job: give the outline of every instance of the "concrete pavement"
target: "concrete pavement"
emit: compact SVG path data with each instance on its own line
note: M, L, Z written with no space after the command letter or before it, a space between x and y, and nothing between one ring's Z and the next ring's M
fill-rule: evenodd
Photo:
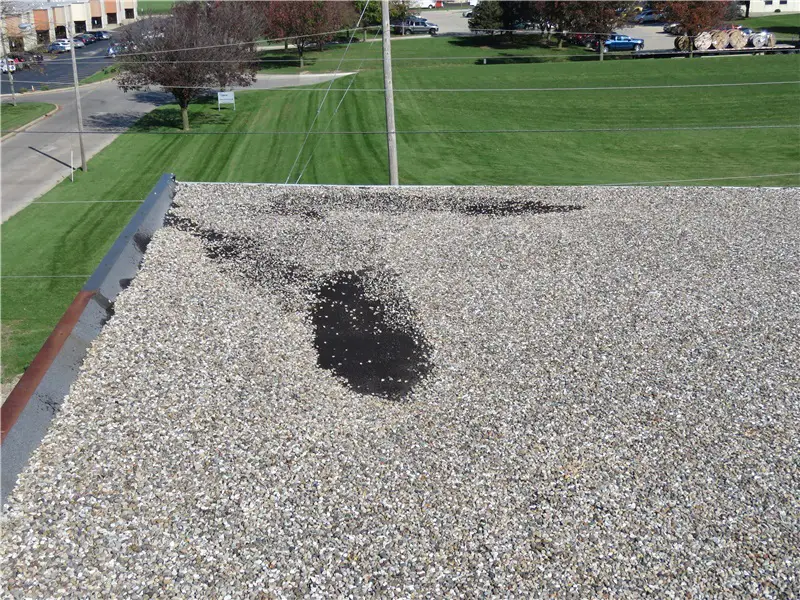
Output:
M51 102L59 105L61 110L27 130L0 143L0 211L3 223L70 174L70 156L72 151L75 166L80 167L79 143L77 133L76 103L73 89L61 89L25 97L17 97L20 103L28 101ZM142 115L162 104L172 102L172 95L157 91L123 92L110 80L81 89L81 101L85 129L95 132L84 136L87 160L111 143L119 134L119 130L128 128ZM313 84L329 81L333 74L310 75L258 75L256 83L248 89L269 89ZM339 73L344 76L350 73Z

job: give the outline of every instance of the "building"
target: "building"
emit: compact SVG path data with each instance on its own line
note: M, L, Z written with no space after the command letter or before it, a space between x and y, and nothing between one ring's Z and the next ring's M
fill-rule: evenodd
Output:
M800 12L800 0L743 0L738 3L742 6L742 12L749 16L754 16L778 12L783 13L795 13Z
M138 0L79 0L71 2L42 0L38 2L9 2L3 4L3 15L0 19L4 48L7 52L31 50L40 46L45 46L56 39L67 37L67 23L72 21L72 34L93 30L111 29L134 20L138 17Z

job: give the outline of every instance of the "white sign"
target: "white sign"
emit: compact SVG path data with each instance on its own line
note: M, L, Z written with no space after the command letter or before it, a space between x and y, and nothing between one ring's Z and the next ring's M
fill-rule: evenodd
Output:
M218 92L218 112L220 109L220 104L233 104L235 109L235 101L234 92Z

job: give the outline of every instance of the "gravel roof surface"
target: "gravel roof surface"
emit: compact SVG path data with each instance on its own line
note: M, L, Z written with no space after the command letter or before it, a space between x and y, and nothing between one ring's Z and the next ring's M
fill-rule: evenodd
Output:
M181 184L168 225L153 237L140 274L118 300L115 314L95 343L60 415L18 483L2 525L2 568L8 588L30 596L125 597L463 596L576 597L797 597L800 592L800 455L798 426L800 335L800 211L797 189L629 188L346 188ZM347 370L371 356L381 365L354 374ZM386 353L377 343L398 339Z

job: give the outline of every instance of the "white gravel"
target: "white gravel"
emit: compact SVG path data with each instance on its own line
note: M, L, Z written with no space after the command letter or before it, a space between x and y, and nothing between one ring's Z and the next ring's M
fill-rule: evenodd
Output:
M206 239L171 226L155 234L140 274L118 300L115 315L97 340L69 397L11 497L0 540L5 587L19 597L449 597L784 598L800 596L800 454L798 425L800 337L800 209L797 189L619 188L343 188L181 184L174 214L206 234ZM366 269L392 274L431 350L432 370L402 401L358 394L318 365L308 310L313 284L334 271ZM583 206L579 211L489 216L469 214L463 208L489 199Z

